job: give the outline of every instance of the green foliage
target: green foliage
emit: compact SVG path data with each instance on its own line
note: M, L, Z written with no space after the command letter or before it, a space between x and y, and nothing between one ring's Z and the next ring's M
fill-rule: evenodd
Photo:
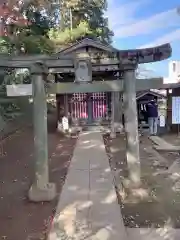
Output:
M30 35L47 36L49 30L52 26L53 24L52 20L49 16L48 9L44 9L45 12L46 10L46 14L41 14L42 8L38 8L37 4L36 2L32 0L33 1L28 2L28 4L24 5L24 6L21 11L26 17L29 23L30 23L28 27L29 32L29 36Z
M91 32L90 36L92 37L96 37L98 39L102 42L108 44L112 42L112 39L113 33L109 28L108 24L108 20L104 15L107 9L107 0L100 0L102 1L96 0L63 0L65 1L61 1L61 30L63 30L67 28L73 27L73 29L76 28L84 21L88 23L88 27ZM78 38L82 38L81 34Z
M13 54L40 54L44 53L47 54L51 54L54 50L54 44L49 38L47 34L49 30L52 26L52 22L48 15L44 17L41 13L42 8L43 7L39 8L36 0L32 0L25 5L20 10L23 15L25 15L29 23L32 23L25 26L20 26L17 24L12 24L7 27L9 35L0 38L0 53L6 55ZM18 99L12 99L6 96L6 84L30 83L29 71L24 71L12 69L0 69L0 115L4 120L15 117L19 113L21 104Z
M10 71L6 71L6 73L2 71L2 76L0 75L1 82L0 89L0 115L2 120L6 121L6 120L15 118L21 114L22 114L20 104L21 106L21 102L19 102L19 97L15 98L11 98L7 96L6 91L6 85L13 84L21 84L25 82L26 83L30 83L29 72L28 70L22 70L24 71L18 70L12 70Z
M0 37L0 53L3 54L9 54L13 52L14 46L14 45L9 37L5 36L1 36L3 37Z
M54 45L52 41L46 37L45 36L31 35L29 36L24 36L20 42L19 42L23 48L26 54L43 54L41 53L48 54L52 54L50 53L54 52Z
M81 36L82 38L84 37L89 34L89 35L93 33L92 32L89 28L88 23L84 21L82 21L77 27L71 30L68 28L67 28L63 31L62 31L59 29L54 29L52 28L49 32L49 38L55 43L56 47L58 46L62 46L66 45L70 43L72 43L79 39Z
M107 44L111 43L113 32L109 29L108 20L104 15L104 14L107 9L107 0L61 0L59 5L53 5L51 0L32 0L28 1L25 1L23 6L17 8L19 8L18 12L27 17L28 23L26 26L20 26L14 23L8 26L9 33L8 37L0 37L0 53L3 54L43 54L41 53L50 54L52 53L57 49L65 47L73 43L86 37L98 39L102 42ZM28 71L22 71L22 72L12 69L10 71L6 69L0 69L0 96L2 100L0 103L0 114L3 118L7 118L11 112L13 116L19 109L18 102L6 97L6 84L18 83L22 83L24 82L29 83L31 82ZM61 15L60 27L55 26L53 15L54 11L59 8ZM14 0L12 4L16 4Z

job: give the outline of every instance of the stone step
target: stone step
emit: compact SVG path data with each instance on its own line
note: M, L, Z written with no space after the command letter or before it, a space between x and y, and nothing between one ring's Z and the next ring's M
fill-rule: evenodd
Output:
M110 128L107 126L100 126L92 125L89 125L82 127L82 131L110 131Z

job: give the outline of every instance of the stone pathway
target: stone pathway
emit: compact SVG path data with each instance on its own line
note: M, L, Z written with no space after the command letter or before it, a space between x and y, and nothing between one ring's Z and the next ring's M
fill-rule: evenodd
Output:
M123 222L121 212L117 200L111 171L109 165L102 136L100 132L85 132L80 134L74 153L66 180L60 197L55 216L52 223L47 240L128 240L180 240L180 229L173 229L170 225L163 228L125 228Z
M85 132L80 134L74 153L66 180L59 201L54 219L49 233L48 240L85 240L127 240L127 233L123 223L120 208L117 201L116 193L114 187L112 174L109 165L109 163L102 136L100 132Z

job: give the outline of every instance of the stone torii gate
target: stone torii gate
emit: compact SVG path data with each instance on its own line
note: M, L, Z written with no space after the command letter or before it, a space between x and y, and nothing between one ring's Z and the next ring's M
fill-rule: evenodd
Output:
M48 157L47 130L47 113L46 96L44 84L47 78L48 73L57 74L55 73L71 74L73 82L61 82L49 84L49 93L80 93L103 92L113 92L117 94L124 92L124 104L125 128L127 139L127 160L129 171L129 178L134 184L139 184L140 178L139 142L136 103L136 91L154 88L161 88L163 83L162 79L136 79L135 72L138 64L153 62L169 58L172 52L170 44L166 44L153 48L134 50L130 50L120 51L109 46L102 45L101 43L89 39L85 39L81 42L76 44L62 52L49 56L42 55L28 56L1 56L0 61L0 67L11 68L29 68L32 78L32 84L34 108L34 136L35 158L35 177L34 182L29 191L29 199L33 201L50 201L56 196L56 189L55 184L49 182ZM119 108L115 94L113 100L113 116ZM109 74L105 79L94 79L97 75L105 72ZM95 56L97 52L102 52L100 56ZM112 132L114 127L112 123Z

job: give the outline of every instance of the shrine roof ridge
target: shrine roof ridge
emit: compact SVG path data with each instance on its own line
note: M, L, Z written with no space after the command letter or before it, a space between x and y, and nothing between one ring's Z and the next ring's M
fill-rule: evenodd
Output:
M88 46L93 46L91 47L99 48L105 51L114 52L118 52L119 50L115 48L109 44L110 45L101 42L101 41L88 38L84 38L83 40L79 41L78 41L70 46L64 49L60 50L57 54L63 54L67 52L71 52L76 49Z

